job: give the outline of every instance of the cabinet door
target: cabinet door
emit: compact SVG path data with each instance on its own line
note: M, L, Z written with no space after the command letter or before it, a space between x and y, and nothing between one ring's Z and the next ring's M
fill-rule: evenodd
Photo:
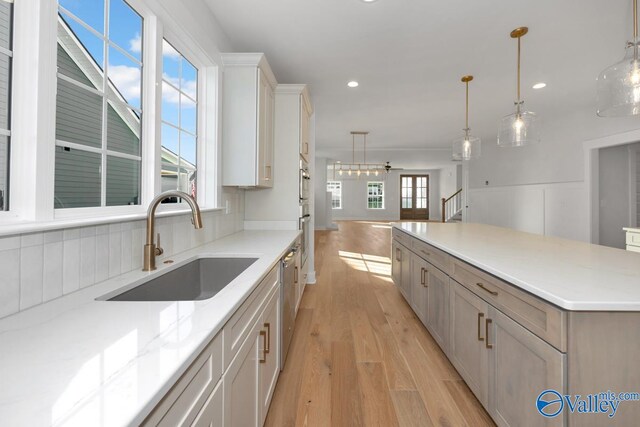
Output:
M411 276L411 297L410 304L418 317L425 326L427 321L428 301L429 296L428 287L429 286L428 277L429 264L421 258L412 253L411 258L412 267Z
M223 427L223 381L220 381L216 388L215 388L196 417L192 425L194 427Z
M251 329L251 331L224 375L224 426L255 427L260 425L261 416L260 412L259 383L259 360L263 352L262 342L264 337L260 333L262 325L260 317Z
M280 307L280 294L279 289L274 293L266 307L262 320L262 325L266 333L265 341L266 341L264 362L259 365L261 380L260 379L261 418L261 426L264 422L267 415L273 392L275 388L280 370L280 323L279 319Z
M446 354L448 351L449 325L449 279L447 275L433 265L427 264L427 270L428 295L427 302L427 320L426 325L434 339L435 339Z
M536 399L542 391L552 389L564 395L565 389L564 377L565 363L565 356L557 350L493 307L490 307L489 313L490 327L486 338L489 345L489 405L488 410L499 426L527 426L531 425L550 426L563 426L563 415L553 418L546 418L539 414L536 408Z
M300 107L300 154L307 162L309 159L309 149L310 151L309 143L310 137L309 132L309 128L310 114L307 108L307 106L302 96L300 98L301 109Z
M486 408L488 397L488 352L486 346L485 328L488 311L488 304L456 282L451 279L450 284L450 355L451 361L474 394Z
M258 185L265 187L272 187L272 177L273 169L272 165L273 139L273 92L266 77L262 71L258 68L258 90L257 109L258 119L257 142L257 163L256 167L257 171Z
M401 257L401 268L402 272L401 277L401 289L407 302L411 302L412 285L411 274L412 276L411 267L411 253L408 249L401 245L399 246Z
M401 284L402 266L401 261L402 261L400 248L398 244L393 240L392 247L392 252L391 256L392 262L392 279L395 285L399 288L401 288Z

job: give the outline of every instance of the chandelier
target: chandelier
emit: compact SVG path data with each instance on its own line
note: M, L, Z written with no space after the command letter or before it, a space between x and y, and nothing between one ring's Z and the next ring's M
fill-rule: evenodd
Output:
M335 161L333 164L333 179L346 177L359 178L363 175L368 176L377 176L388 173L389 171L385 164L379 163L367 163L366 158L366 140L369 132L363 131L351 131L352 139L352 158L351 162L347 162ZM355 153L355 144L356 136L362 136L363 142L363 157L362 162L356 162Z

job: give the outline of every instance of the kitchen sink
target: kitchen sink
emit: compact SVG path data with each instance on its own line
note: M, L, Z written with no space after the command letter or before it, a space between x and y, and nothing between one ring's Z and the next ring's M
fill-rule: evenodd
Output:
M189 301L210 299L220 291L257 260L257 258L199 258L129 290L107 299L109 301Z

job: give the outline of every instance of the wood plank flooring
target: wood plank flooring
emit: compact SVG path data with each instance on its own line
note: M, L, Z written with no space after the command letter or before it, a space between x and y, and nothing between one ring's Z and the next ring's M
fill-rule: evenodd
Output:
M315 252L317 284L307 286L296 320L295 331L286 365L278 381L266 422L267 426L488 426L495 425L391 281L390 249L391 245L391 231L387 222L340 221L338 231L317 231Z

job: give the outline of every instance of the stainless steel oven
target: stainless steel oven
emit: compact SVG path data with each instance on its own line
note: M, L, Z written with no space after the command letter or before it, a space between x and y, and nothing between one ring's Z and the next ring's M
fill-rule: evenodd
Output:
M308 165L305 161L301 159L300 161L299 178L299 198L300 204L309 203L310 187L310 183L311 179Z
M309 211L309 204L301 204L300 208L299 229L302 230L300 252L301 250L301 266L304 266L306 262L309 250L311 228L311 215Z

